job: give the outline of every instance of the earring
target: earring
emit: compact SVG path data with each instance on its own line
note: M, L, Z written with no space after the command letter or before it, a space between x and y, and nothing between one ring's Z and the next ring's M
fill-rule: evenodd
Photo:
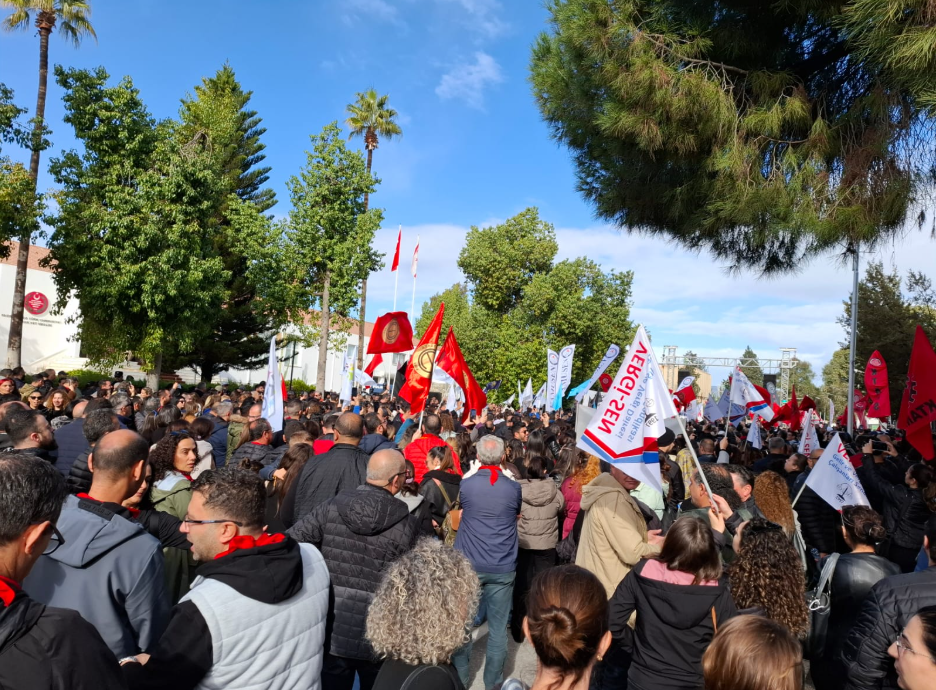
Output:
M603 659L603 655L599 654L597 656L597 661L602 661Z

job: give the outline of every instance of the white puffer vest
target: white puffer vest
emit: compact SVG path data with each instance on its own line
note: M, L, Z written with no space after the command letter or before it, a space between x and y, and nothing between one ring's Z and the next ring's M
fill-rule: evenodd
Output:
M197 688L205 690L319 690L323 653L329 589L329 573L321 553L312 545L300 544L304 581L302 589L290 599L276 604L263 603L242 595L231 587L214 579L195 578L189 593L180 600L194 602L211 632L213 666Z

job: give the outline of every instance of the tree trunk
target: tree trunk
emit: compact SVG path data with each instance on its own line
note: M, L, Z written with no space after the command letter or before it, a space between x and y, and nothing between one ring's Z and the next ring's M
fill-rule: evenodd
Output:
M319 349L317 370L316 377L316 390L322 395L324 395L325 387L327 356L330 318L329 305L330 271L326 271L322 295L321 313L320 326L321 330L319 342Z
M12 301L10 328L8 337L7 368L14 368L22 365L22 340L26 281L31 237L31 233L25 228L23 233L19 238L19 243ZM36 191L41 152L39 148L43 124L47 90L49 38L52 26L42 25L39 29L40 39L39 82L35 118L33 149L31 153L29 174L33 182L33 192Z
M365 322L367 279L365 278L362 282L360 302L359 321L359 339L357 351L357 362L356 367L363 372L364 367L363 362L364 352ZM371 172L373 149L368 147L367 152L367 173ZM365 192L364 202L365 214L369 208L369 194Z
M210 359L206 358L199 363L199 377L201 381L207 384L210 384L215 372L215 362Z
M154 358L151 369L146 372L146 385L153 390L154 394L159 390L159 386L162 362L162 354L158 353Z

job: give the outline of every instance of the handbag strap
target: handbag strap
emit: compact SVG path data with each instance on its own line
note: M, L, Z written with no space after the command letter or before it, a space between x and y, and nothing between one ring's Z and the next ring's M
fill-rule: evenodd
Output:
M453 503L450 499L440 480L433 478L433 482L434 481L441 492L444 500L448 509L451 509Z
M711 609L711 615L713 626L714 631L716 634L718 629L715 610L713 605Z
M810 604L810 610L814 610L814 604L818 605L820 599L827 587L831 590L831 580L840 554L836 553L831 554L826 561L821 572L820 578L816 590L816 597Z

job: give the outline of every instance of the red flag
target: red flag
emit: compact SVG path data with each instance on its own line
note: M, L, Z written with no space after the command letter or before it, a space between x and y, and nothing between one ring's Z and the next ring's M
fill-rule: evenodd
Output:
M391 272L394 272L398 270L399 266L400 251L401 247L402 228L400 227L398 233L398 237L394 256L391 268Z
M813 410L817 409L815 402L808 396L803 396L802 400L799 405L799 409L801 413L805 412L812 409Z
M486 396L474 377L465 361L451 326L435 365L450 375L462 388L465 394L465 403L462 418L463 423L467 422L470 415L470 410L482 410L487 404Z
M801 428L801 418L799 406L796 396L795 387L795 383L792 389L791 398L789 402L790 406L791 419L790 420L790 430L797 433Z
M878 418L888 417L891 413L888 375L886 362L878 351L874 351L867 363L865 374L865 386L867 391L868 413L871 417Z
M417 238L417 243L415 247L412 262L411 270L414 280L417 276L418 253L419 249L419 238Z
M696 399L696 395L692 387L692 382L694 381L694 377L692 377L688 384L678 389L673 399L677 401L680 407L686 408Z
M752 383L754 387L760 394L764 401L766 401L770 406L772 403L772 397L767 389Z
M390 312L379 317L374 325L367 349L368 354L405 352L413 348L413 336L412 329L406 312Z
M854 391L854 410L859 426L863 428L867 428L866 412L868 401L866 397L856 388Z
M371 360L367 367L365 368L364 373L368 376L373 377L373 374L376 369L383 361L382 354L376 354Z
M410 403L410 414L417 415L423 411L431 386L431 376L441 330L445 303L441 303L438 311L417 345L409 363L406 374L406 380L399 392L400 397Z
M898 428L905 430L908 442L921 453L924 459L929 460L934 459L934 448L930 425L936 418L936 355L922 327L917 325L907 378L906 388L903 393L898 419Z

